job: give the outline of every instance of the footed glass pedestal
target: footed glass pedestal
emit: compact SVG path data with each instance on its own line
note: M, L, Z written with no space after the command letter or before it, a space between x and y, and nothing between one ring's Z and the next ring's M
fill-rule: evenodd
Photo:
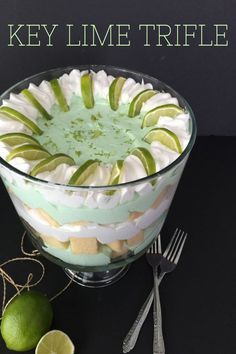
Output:
M82 286L93 288L96 288L105 287L109 285L113 284L122 278L127 272L129 268L129 265L128 265L121 268L118 268L101 272L76 272L72 270L65 268L65 272L69 277L71 279L78 284Z

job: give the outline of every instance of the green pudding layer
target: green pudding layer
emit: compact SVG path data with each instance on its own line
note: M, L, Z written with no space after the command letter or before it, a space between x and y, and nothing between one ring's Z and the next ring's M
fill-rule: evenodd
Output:
M99 98L95 99L95 107L90 109L85 108L82 98L73 95L70 105L70 110L63 113L58 105L54 105L50 113L54 119L48 121L41 117L36 122L43 131L42 135L36 137L40 144L46 148L51 154L60 153L64 153L72 157L78 166L90 159L97 159L104 163L113 163L119 159L124 159L130 152L133 148L138 146L149 147L147 143L142 140L148 128L141 129L143 115L141 114L133 118L128 118L128 111L129 105L121 105L116 112L111 109L107 100Z

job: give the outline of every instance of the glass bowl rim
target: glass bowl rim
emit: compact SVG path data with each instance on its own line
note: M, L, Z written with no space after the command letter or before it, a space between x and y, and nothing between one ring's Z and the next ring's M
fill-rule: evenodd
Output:
M7 169L16 174L34 183L44 186L72 191L89 191L113 190L120 189L125 187L138 185L143 183L150 182L155 179L162 176L179 164L192 149L193 146L196 139L197 131L195 116L188 102L176 91L170 86L158 79L150 75L137 71L115 66L103 64L89 64L85 65L75 65L63 67L59 67L52 69L46 70L36 74L34 74L16 83L6 90L0 95L0 103L4 96L9 94L17 87L27 81L29 81L41 76L57 71L63 71L65 72L70 70L77 69L81 71L86 70L91 70L95 69L102 70L117 70L124 73L139 76L147 82L147 80L159 82L157 84L164 86L165 90L170 91L176 95L177 97L181 99L190 115L192 126L191 136L187 146L177 159L167 166L154 174L135 180L119 184L113 185L89 186L76 186L65 184L57 183L40 179L32 176L19 170L0 157L0 165L3 165Z

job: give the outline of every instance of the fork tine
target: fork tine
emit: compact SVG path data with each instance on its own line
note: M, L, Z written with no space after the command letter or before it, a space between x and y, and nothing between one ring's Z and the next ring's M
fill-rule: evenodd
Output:
M172 251L171 255L168 256L169 260L173 262L175 258L176 253L177 254L179 247L180 246L184 235L184 231L182 231L178 239L175 244L175 246Z
M153 243L149 249L150 251L150 254L153 254Z
M172 246L166 258L171 261L172 261L173 257L174 253L175 255L176 250L178 247L179 241L181 240L181 236L183 232L180 228L177 235L173 243L172 242Z
M155 240L154 245L154 251L156 255L157 253L157 240Z
M169 251L173 244L175 240L175 238L179 230L177 227L176 229L173 236L172 237L163 255L163 257L166 257L169 252Z
M161 235L159 234L157 239L158 243L158 253L161 254L162 253L161 240Z
M173 260L175 264L177 264L181 255L187 236L187 232L184 236L184 233L182 234L183 236L181 240L180 247L178 244L178 252L176 249L177 253L175 253L174 260Z

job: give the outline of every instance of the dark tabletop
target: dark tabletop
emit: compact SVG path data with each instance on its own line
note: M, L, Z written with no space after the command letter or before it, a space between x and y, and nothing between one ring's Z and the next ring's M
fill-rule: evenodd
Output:
M163 317L163 328L166 346L166 354L236 354L235 330L236 326L235 307L236 291L236 206L236 169L235 164L236 138L199 137L186 167L162 232L163 245L165 245L176 227L180 227L187 231L189 235L181 260L176 270L165 278L160 289ZM150 290L152 285L152 273L143 256L132 265L124 278L110 287L95 290L72 284L66 292L53 302L54 314L53 328L63 330L70 336L76 347L76 354L118 354L122 353L122 341ZM4 188L0 184L0 220L1 224L0 263L12 257L20 256L20 239L23 229ZM49 296L53 295L67 283L68 279L61 268L41 258L47 270L44 280L37 288ZM152 354L152 335L153 329L152 316L150 312L132 354ZM23 270L18 267L9 267L12 276L17 280L24 282L29 271L29 264L25 264ZM0 338L0 354L11 353ZM9 287L8 296L13 292ZM31 247L27 240L26 246ZM3 290L1 286L0 291L2 296Z

